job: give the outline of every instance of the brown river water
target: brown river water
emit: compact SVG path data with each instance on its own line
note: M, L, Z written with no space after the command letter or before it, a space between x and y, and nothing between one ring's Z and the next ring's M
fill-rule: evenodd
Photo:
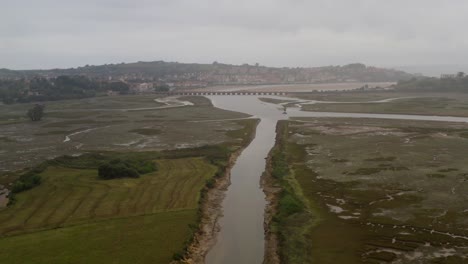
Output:
M222 204L223 216L219 221L221 229L217 236L216 244L208 253L205 260L206 264L258 264L263 262L265 238L264 233L264 211L266 204L265 196L260 185L260 178L265 169L265 159L275 142L275 129L277 121L291 117L335 117L370 118L456 122L468 122L468 118L456 117L408 115L378 114L343 113L321 112L306 112L296 108L288 108L288 115L283 114L282 107L272 104L262 102L255 96L208 96L214 106L223 109L249 114L261 120L258 126L255 138L239 157L231 172L231 184L227 190L225 199ZM275 96L260 96L278 99L289 99Z

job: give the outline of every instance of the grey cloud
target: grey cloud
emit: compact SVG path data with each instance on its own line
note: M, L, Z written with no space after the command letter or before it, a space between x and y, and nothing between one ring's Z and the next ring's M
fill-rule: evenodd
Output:
M468 36L463 33L463 27L467 24L468 2L463 0L438 1L434 0L393 1L375 0L316 0L312 1L288 0L171 0L156 1L144 0L91 0L71 1L45 0L41 1L24 0L4 3L0 11L0 67L17 68L71 67L80 65L142 60L167 60L209 62L216 60L231 63L256 62L276 66L309 66L329 64L340 64L357 61L380 65L429 64L463 63L467 55Z

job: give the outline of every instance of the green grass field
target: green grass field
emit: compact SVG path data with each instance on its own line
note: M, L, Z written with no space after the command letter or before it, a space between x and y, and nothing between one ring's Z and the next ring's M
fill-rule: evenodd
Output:
M0 258L2 263L22 263L47 264L80 263L84 264L93 263L170 263L173 253L181 250L185 241L192 235L188 225L196 222L196 209L178 211L157 213L153 214L89 222L84 224L9 237L0 239Z
M130 263L159 263L168 263L174 254L182 249L186 240L190 238L191 232L189 225L196 225L199 195L207 180L215 175L217 168L201 158L184 158L157 160L159 168L157 172L144 175L137 179L98 180L96 169L76 169L60 167L49 167L42 173L43 183L34 189L18 194L16 203L10 208L0 211L1 232L0 245L0 260L12 263Z

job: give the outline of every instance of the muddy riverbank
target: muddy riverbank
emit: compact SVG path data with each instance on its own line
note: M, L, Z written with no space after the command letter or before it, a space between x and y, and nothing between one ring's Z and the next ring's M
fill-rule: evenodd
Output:
M222 204L223 210L223 215L219 220L219 225L221 229L217 236L215 245L208 253L206 257L206 263L211 264L224 263L222 264L249 263L262 263L263 259L264 245L264 209L266 206L266 201L265 196L260 185L260 177L265 170L266 163L265 158L274 144L276 120L262 118L258 125L255 138L243 152L232 169L231 174L231 183Z
M272 225L273 217L276 215L279 198L280 193L282 189L278 184L276 180L272 176L272 149L269 153L266 159L266 167L265 172L261 178L261 186L265 194L267 202L265 209L264 223L265 237L265 246L264 257L263 264L280 264L279 249L279 239L277 233L272 229Z
M212 249L216 242L216 237L220 230L219 219L223 216L222 203L225 198L227 190L231 183L231 171L241 153L245 150L255 137L256 131L254 131L247 144L233 153L229 159L228 164L222 177L218 178L213 188L209 189L206 193L201 202L201 218L200 225L192 243L188 248L187 257L181 262L185 263L196 264L201 264L205 263L205 259L208 252ZM257 126L260 121L259 119L257 122Z

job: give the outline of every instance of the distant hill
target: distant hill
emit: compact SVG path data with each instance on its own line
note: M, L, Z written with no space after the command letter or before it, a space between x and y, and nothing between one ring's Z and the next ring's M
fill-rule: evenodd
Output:
M38 70L16 70L0 69L0 79L11 78L15 79L22 78L31 78L35 76L53 78L64 75L81 75L92 79L109 80L117 80L140 83L145 82L162 83L177 87L200 87L213 85L266 84L322 83L333 82L395 82L401 80L408 80L415 76L403 71L368 66L358 63L341 66L332 66L308 68L279 68L256 65L229 65L215 62L211 64L179 63L174 62L155 61L151 62L144 62L113 64L94 66L87 65L83 67L64 69Z
M71 75L66 75L52 78L38 77L15 79L0 79L0 102L6 104L35 102L87 98L100 95L113 94L126 94L130 93L130 85L121 81L107 81L90 79L85 76Z
M416 74L421 74L425 76L434 77L439 77L444 74L454 73L459 72L468 72L468 64L441 64L439 65L435 64L430 65L417 65L397 66L393 68L404 71L409 73Z
M394 89L400 91L423 92L461 92L465 93L468 92L468 76L463 72L459 72L455 74L448 74L444 75L440 78L433 77L415 78L409 80L403 81L399 81L397 85L394 86Z
M8 79L13 78L11 79L20 78L26 76L30 75L28 74L23 73L23 71L19 71L6 69L0 69L0 79Z

